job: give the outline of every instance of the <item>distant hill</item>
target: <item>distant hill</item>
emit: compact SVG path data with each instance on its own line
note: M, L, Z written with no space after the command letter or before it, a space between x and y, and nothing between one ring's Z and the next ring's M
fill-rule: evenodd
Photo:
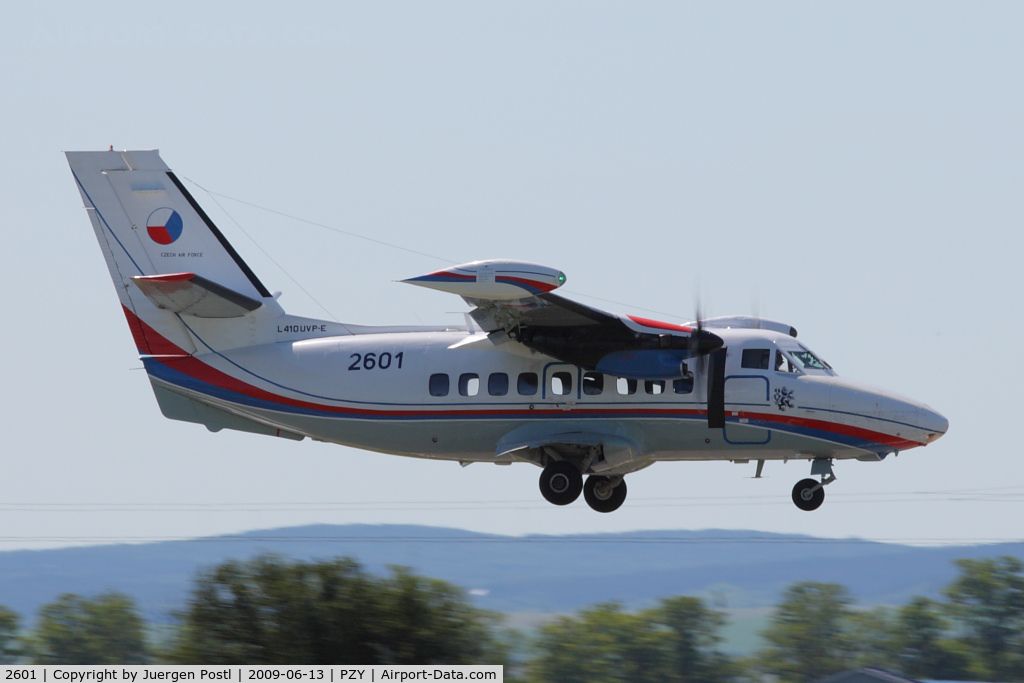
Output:
M649 606L658 598L683 594L709 597L718 607L743 608L773 605L784 588L798 580L834 581L847 585L861 605L900 604L913 595L937 596L956 574L953 559L1011 555L1024 558L1024 543L932 548L911 547L854 540L826 539L745 531L651 531L611 534L512 537L433 527L388 525L318 525L249 532L237 535L138 545L114 545L34 551L0 551L0 602L31 620L40 605L67 591L90 596L111 589L134 596L149 621L166 622L184 603L196 572L230 558L245 559L266 551L295 559L355 558L372 572L382 573L390 564L409 566L422 575L444 579L470 590L478 606L504 612L567 612L592 603L617 600L631 607Z

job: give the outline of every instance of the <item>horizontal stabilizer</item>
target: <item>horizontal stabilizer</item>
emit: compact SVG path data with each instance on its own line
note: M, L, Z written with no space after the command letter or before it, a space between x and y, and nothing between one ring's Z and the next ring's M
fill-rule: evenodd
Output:
M147 298L160 308L176 313L181 313L203 318L232 318L244 316L260 307L262 302L225 287L193 273L176 273L148 276L135 276L131 279Z

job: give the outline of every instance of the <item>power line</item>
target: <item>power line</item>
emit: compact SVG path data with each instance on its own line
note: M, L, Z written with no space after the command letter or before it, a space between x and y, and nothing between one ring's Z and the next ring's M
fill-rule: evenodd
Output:
M547 504L537 499L462 500L444 500L312 501L182 502L169 501L157 502L19 502L0 503L0 512L152 512L167 513L304 512L331 512L400 510L407 511L548 508ZM829 504L940 502L1024 503L1024 487L994 487L956 490L844 493L829 493ZM651 497L630 499L630 507L679 507L790 504L788 500L775 494L755 495Z
M680 538L673 536L645 536L641 537L572 535L554 536L535 535L527 536L497 536L469 532L472 536L307 536L227 535L204 537L194 537L175 535L117 535L95 536L73 535L33 536L0 536L0 543L67 543L100 544L177 542L200 543L275 543L286 544L313 543L348 544L426 544L430 545L453 544L540 545L828 545L859 546L913 545L944 546L1024 543L1024 539L1012 537L995 538L903 537L876 539L845 538L734 536Z
M210 190L196 182L181 176L201 189L212 197L216 196L296 221L355 238L398 250L451 264L457 263L449 259L370 237L361 234L303 218L261 205Z
M216 198L220 198L235 202L301 223L404 252L455 265L458 261L413 249L358 233L308 219L255 203L211 190L185 176L180 176L205 192L240 230L251 241L297 286L319 306L326 311L328 310L321 304L292 276L233 218ZM565 289L564 292L603 302L627 307L631 309L682 319L687 317L677 314L638 306L625 302L600 297L573 290Z

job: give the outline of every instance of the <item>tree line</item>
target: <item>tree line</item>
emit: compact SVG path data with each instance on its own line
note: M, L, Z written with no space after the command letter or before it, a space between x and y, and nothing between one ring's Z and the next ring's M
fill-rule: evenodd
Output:
M170 635L154 646L135 604L127 595L110 593L91 598L67 594L40 608L33 629L23 632L18 615L0 606L0 663L127 664L154 663L205 664L230 663L273 664L505 664L507 679L543 683L775 681L801 683L860 666L882 667L910 677L986 681L1024 681L1024 563L1013 557L957 561L959 575L944 589L942 601L917 596L898 608L857 609L849 592L838 583L796 582L786 589L762 633L764 647L749 658L723 653L721 631L728 618L698 598L681 596L665 599L649 609L628 612L620 604L599 604L553 620L529 636L504 629L499 615L474 607L462 589L440 580L419 576L404 568L392 568L387 576L372 575L352 559L306 562L263 556L245 562L229 561L199 574Z

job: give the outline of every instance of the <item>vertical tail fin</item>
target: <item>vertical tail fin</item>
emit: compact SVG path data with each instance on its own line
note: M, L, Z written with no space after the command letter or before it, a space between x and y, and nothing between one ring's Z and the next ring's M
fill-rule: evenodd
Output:
M175 298L168 295L169 281L202 289L191 293L191 299L222 295L256 304L271 295L161 158L157 150L150 151L68 152L66 156L88 212L140 353L156 355L191 353L196 350L185 327L174 313ZM190 298L178 296L180 302Z

